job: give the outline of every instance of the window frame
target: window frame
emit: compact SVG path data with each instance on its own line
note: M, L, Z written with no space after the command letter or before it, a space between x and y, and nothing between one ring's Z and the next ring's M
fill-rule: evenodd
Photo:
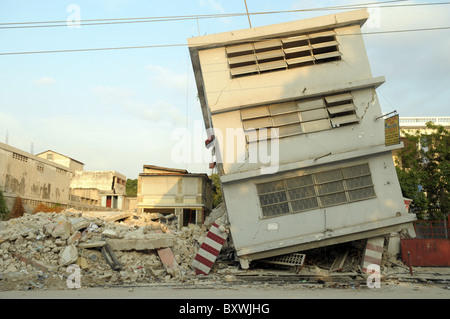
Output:
M246 142L249 143L267 139L271 137L261 139L255 134L249 134L249 132L256 132L262 129L267 129L268 133L272 127L278 129L278 133L275 137L279 138L328 130L338 128L347 125L360 124L360 119L355 111L357 111L351 91L342 93L325 95L313 98L293 100L285 102L254 106L240 110L240 117L243 129L246 134Z
M255 183L256 192L258 197L260 213L260 217L264 219L301 213L314 210L343 205L350 204L361 201L377 198L370 168L368 162L354 165L320 171L303 175L289 177L265 182ZM261 196L284 193L285 200L279 202L265 203L261 202ZM365 177L369 177L370 184L359 185L356 187L348 187L347 181L358 179ZM309 196L293 198L292 194L297 190L304 190L311 187L314 191L314 195L304 193ZM287 203L287 212L276 214L270 214L264 211L271 207L275 207L286 206ZM324 181L319 180L318 176L332 172L333 171L338 171L341 178L333 178ZM352 198L350 193L371 188L371 194L364 197ZM313 201L314 198L317 205L311 205L304 209L294 209L295 203L309 201ZM360 167L365 167L368 171L349 176L344 174L344 170L355 169ZM320 187L330 186L333 183L337 185L342 185L341 189L332 190L322 193L319 191ZM306 178L310 179L312 183L300 185L289 185L292 181ZM341 196L340 201L336 203L330 203L325 200L333 195L337 196ZM277 184L277 189L261 192L268 184ZM345 201L342 201L342 193L345 197Z

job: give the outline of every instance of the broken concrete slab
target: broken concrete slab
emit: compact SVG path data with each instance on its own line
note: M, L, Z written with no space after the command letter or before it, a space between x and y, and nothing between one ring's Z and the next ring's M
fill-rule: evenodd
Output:
M138 238L109 239L107 241L113 250L129 251L130 250L152 250L156 249L169 247L173 245L174 241L174 237L164 234L164 236L157 236L158 234L149 235Z
M344 251L346 252L340 252L336 257L331 267L330 268L330 272L342 272L345 261L349 252L349 250Z
M165 248L156 250L161 260L165 267L170 268L171 268L175 267L177 263L171 249L169 247Z
M97 240L99 241L91 241L83 242L78 244L78 248L83 248L81 249L88 248L93 248L102 247L106 245L106 241L102 240Z
M60 256L59 264L62 266L68 265L76 262L78 258L78 251L76 246L74 245L67 245L64 250L61 251Z
M56 225L52 230L51 232L51 236L56 238L59 237L62 239L67 239L70 237L71 233L71 224L67 221L59 221Z
M120 237L117 232L111 229L105 229L102 233L105 237L112 238L118 238Z
M132 212L128 211L118 211L114 212L83 212L83 217L92 217L101 219L107 222L112 222L127 218L131 216L132 216Z
M91 223L92 222L88 220L83 218L70 218L69 220L71 224L73 231L79 231L79 230L84 228L88 228Z

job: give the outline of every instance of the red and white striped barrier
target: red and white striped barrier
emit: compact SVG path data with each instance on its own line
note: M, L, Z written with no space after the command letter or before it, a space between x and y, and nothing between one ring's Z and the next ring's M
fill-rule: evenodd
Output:
M211 269L227 238L227 233L222 231L217 223L213 223L210 228L204 241L200 247L198 252L192 264L196 271L196 275L204 274L202 275L207 275Z
M376 265L381 266L382 256L383 251L384 247L384 237L375 237L373 238L369 238L367 241L363 259L363 271L367 273L368 272L369 265L375 264Z

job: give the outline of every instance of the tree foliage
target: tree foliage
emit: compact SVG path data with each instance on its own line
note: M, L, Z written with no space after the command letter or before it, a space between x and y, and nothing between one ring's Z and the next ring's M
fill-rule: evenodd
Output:
M137 197L137 191L138 179L127 179L126 184L126 196L129 197Z
M405 147L399 152L397 162L397 172L403 195L404 196L413 200L412 208L418 215L419 219L424 219L426 214L428 219L433 220L440 220L446 217L450 209L449 190L450 162L450 133L442 126L428 122L426 125L428 129L427 133L419 130L413 133L403 132L405 137Z
M221 187L220 178L218 174L212 174L210 177L211 181L212 179L213 188L212 192L213 202L213 208L218 206L223 200L222 188Z

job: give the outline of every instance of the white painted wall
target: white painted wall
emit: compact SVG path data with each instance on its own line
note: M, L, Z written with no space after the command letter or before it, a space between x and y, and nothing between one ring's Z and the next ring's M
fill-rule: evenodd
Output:
M238 255L243 255L267 250L287 247L311 241L318 241L325 238L337 237L354 233L359 231L363 228L367 230L379 227L379 221L389 221L389 224L396 224L411 220L411 215L407 213L405 206L402 200L401 192L390 152L377 155L348 161L288 172L271 176L263 176L249 180L224 184L223 187L233 239ZM263 182L325 170L354 165L368 163L371 171L373 183L375 187L376 198L352 203L307 211L298 213L263 219L255 184Z

